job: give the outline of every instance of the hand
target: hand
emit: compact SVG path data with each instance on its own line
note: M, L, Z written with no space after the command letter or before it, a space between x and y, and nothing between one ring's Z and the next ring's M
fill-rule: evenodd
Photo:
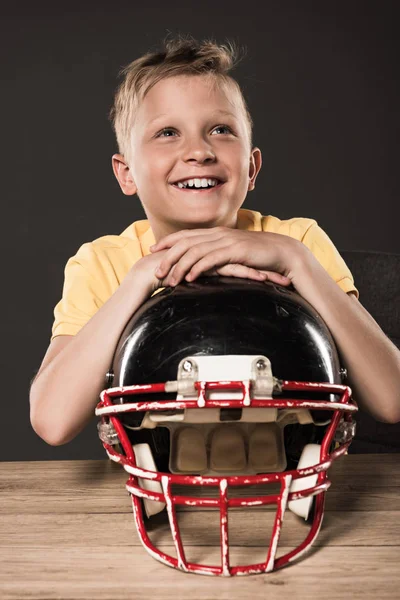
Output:
M161 260L165 258L168 251L164 250L156 253L147 255L138 260L132 267L130 271L134 276L138 276L140 280L146 288L149 295L153 294L158 288L166 287L170 284L166 284L163 278L158 278L155 274L155 270Z
M300 252L301 243L293 238L284 235L267 232L246 231L224 227L184 230L168 235L149 249L158 256L160 252L167 250L163 257L159 257L159 268L155 273L158 278L163 278L164 285L177 285L184 278L188 281L192 281L202 274L232 276L255 279L261 281L269 280L282 285L289 286L292 281L292 267L295 261L295 255Z

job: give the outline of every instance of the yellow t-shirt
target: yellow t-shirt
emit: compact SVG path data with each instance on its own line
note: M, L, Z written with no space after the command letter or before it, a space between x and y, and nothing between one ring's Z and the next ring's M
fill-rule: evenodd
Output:
M55 307L51 340L58 335L75 335L116 291L124 278L136 261L150 253L149 247L156 242L148 220L140 220L131 224L119 235L107 235L82 245L74 256L69 259L65 268L65 277L62 298ZM292 237L304 243L343 291L347 293L353 293L359 298L359 292L355 287L352 275L341 256L328 236L318 225L314 219L304 218L294 218L283 220L270 215L264 216L259 212L246 209L239 209L237 227L244 230L274 232Z

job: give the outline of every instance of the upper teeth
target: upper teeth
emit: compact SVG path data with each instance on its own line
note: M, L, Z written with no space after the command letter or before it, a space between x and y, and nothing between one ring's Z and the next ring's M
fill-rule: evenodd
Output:
M202 179L196 178L194 179L190 179L179 182L176 185L181 188L190 187L194 187L198 188L201 187L214 186L218 184L218 180L214 179L208 179L204 178Z

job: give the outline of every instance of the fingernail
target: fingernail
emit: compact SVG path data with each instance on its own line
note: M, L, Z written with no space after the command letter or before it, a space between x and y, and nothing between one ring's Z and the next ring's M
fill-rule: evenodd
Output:
M158 275L162 273L160 272L162 272L160 267L157 267L155 270L155 274Z
M150 252L151 251L154 250L154 249L156 246L157 245L153 245L149 247Z

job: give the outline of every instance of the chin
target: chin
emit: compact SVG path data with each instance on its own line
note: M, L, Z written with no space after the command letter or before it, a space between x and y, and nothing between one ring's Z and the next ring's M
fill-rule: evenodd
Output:
M190 219L181 220L176 222L176 226L180 229L209 228L216 227L221 225L221 218L215 215L210 215L204 216L196 215L194 218Z
M234 214L236 215L237 211L221 211L221 206L217 207L197 207L188 211L183 211L176 220L176 222L184 223L188 226L194 227L197 224L203 227L211 227L221 225L231 220Z

